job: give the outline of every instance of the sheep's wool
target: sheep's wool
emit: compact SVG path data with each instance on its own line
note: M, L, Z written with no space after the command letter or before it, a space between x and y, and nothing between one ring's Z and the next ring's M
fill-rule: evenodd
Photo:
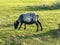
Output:
M25 22L30 22L32 18L29 14L24 14L23 18Z

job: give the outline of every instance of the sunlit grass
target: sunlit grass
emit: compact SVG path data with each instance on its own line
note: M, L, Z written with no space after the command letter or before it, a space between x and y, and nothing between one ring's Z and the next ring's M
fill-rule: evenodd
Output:
M60 9L51 9L53 10L47 9L48 10L44 9L40 9L39 5L40 6L41 5L45 5L50 6L55 4L56 2L56 0L37 0L39 1L35 0L0 0L0 45L60 45L60 38L57 33L56 30L57 28L58 30L58 25L60 22ZM40 27L38 32L36 32L36 25L35 24L31 25L27 25L26 30L24 30L24 26L23 24L20 30L17 29L16 31L13 26L15 20L17 20L20 15L21 14L27 12L36 12L39 16L39 20L42 24L43 28L43 31L41 31L40 32ZM36 8L34 8L35 5Z

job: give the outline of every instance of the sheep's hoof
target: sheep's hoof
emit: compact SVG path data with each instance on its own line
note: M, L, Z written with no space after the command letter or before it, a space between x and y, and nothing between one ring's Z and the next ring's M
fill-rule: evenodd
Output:
M18 30L20 30L19 28Z
M26 30L26 28L23 29Z
M42 30L41 29L41 31L42 31Z
M38 32L38 30L35 31Z
M41 28L41 32L43 29L44 28Z

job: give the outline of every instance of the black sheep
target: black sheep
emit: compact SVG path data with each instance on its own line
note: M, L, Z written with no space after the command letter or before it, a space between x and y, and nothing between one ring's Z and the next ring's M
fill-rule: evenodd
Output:
M19 18L17 18L19 19L14 22L14 28L19 30L20 29L22 24L24 23L25 28L23 29L26 29L26 24L34 24L35 23L37 27L37 30L35 31L38 31L38 23L40 25L41 29L42 32L42 26L40 22L38 20L39 16L37 14L33 13L27 13L25 14L21 14ZM18 29L18 25L20 24L18 23L21 23L20 26Z

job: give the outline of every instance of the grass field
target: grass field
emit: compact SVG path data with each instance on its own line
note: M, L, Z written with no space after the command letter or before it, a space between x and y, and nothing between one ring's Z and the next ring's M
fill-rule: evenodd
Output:
M60 22L60 8L53 7L51 6L57 3L57 1L55 0L0 0L0 45L60 45L60 37L58 35L56 31L58 29L58 25ZM27 25L27 29L25 30L24 31L24 26L21 26L23 27L19 30L15 30L13 26L15 20L18 19L19 15L23 13L25 13L26 12L36 12L39 16L40 17L39 20L42 24L43 28L43 31L41 31L40 32L40 27L38 32L36 32L36 25L35 24L29 25Z

